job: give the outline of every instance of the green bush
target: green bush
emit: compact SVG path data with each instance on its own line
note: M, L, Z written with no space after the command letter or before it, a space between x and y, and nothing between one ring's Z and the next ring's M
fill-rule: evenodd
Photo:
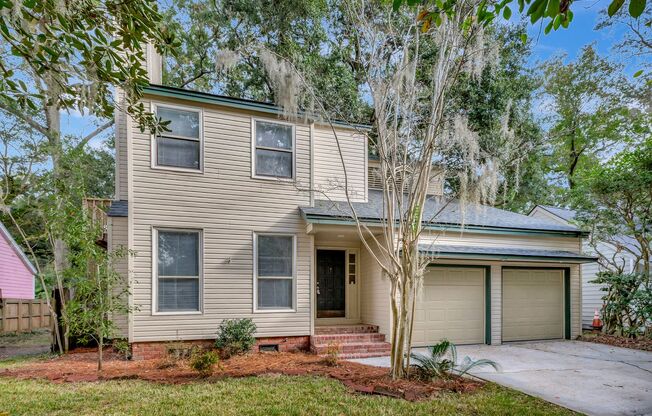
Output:
M191 358L190 365L193 370L197 371L200 375L205 376L210 376L213 372L214 366L219 362L219 358L216 352L212 351L196 351Z
M131 351L130 346L128 340L124 339L119 339L119 338L113 340L112 345L115 351L126 359L130 359L131 357Z
M252 320L248 318L242 319L225 319L220 325L217 332L216 347L220 350L223 357L228 358L234 355L242 354L251 350L255 342L255 338L256 326Z

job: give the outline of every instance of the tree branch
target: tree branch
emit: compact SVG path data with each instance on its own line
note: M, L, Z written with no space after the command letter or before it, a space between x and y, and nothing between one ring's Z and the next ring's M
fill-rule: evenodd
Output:
M0 109L4 110L7 113L16 117L27 124L32 128L38 132L42 134L48 138L51 138L51 136L47 129L38 123L33 119L27 115L4 103L0 101Z
M77 150L82 149L88 142L102 132L110 127L114 124L114 120L112 119L100 126L95 130L83 138L79 144L74 148Z

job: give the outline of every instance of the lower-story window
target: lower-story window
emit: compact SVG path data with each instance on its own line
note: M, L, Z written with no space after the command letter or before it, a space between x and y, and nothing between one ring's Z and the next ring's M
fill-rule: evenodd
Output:
M256 290L256 308L260 310L294 310L295 272L296 244L294 235L263 234L254 234L255 266L254 270Z
M197 312L201 310L200 294L201 278L201 231L194 230L156 229L155 233L156 251L156 263L157 303L156 312Z

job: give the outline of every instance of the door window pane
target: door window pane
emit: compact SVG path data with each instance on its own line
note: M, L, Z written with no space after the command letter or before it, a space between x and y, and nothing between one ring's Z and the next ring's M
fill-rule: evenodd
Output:
M292 287L293 279L258 279L258 308L292 308Z
M157 165L162 166L166 166L196 169L200 169L200 142L198 141L160 137L156 139L157 147Z

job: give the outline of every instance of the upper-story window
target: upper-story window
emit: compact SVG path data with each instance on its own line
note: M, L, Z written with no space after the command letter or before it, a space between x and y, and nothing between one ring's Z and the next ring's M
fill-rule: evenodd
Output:
M155 148L153 153L155 166L196 170L201 170L201 156L202 152L201 145L201 111L199 110L160 105L156 105L155 112L160 119L169 122L166 127L168 131L163 132L155 138Z
M253 163L254 165L253 170L254 176L259 177L281 178L290 179L294 178L294 150L295 146L294 133L294 126L287 124L256 120L254 122L254 139L253 148L254 152Z

